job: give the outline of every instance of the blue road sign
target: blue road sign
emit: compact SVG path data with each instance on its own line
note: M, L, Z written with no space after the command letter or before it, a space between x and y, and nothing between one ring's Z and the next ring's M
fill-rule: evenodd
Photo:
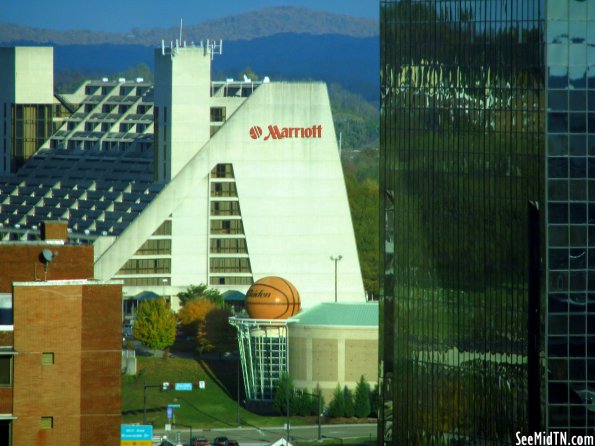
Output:
M167 410L167 418L170 419L172 418L173 414L173 409L172 407L168 407Z
M176 383L175 386L175 390L178 391L191 391L192 389L192 383Z
M153 426L149 425L121 425L121 440L152 440L153 434Z

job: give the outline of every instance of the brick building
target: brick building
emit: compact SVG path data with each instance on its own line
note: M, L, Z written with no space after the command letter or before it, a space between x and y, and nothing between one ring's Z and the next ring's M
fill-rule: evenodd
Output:
M0 242L0 444L12 446L29 445L119 445L121 406L120 368L121 354L121 283L97 281L93 279L93 246L67 245L66 225L46 222L42 227L41 241Z

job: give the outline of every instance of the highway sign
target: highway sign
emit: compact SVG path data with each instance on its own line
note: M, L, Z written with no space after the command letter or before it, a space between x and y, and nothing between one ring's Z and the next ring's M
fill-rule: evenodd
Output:
M120 446L152 446L153 442L150 440L121 440Z
M182 406L179 404L168 404L168 408L179 408Z
M152 440L153 433L152 429L154 428L150 425L121 425L121 440L137 440Z
M167 407L167 418L170 419L172 418L173 414L173 408L171 407Z
M178 391L191 391L192 389L192 383L176 383L175 386L175 390Z

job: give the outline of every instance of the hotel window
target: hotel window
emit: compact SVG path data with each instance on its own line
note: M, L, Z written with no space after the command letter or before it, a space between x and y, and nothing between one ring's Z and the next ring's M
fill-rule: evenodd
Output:
M229 215L234 216L239 216L240 212L239 203L236 201L212 201L211 204L211 215L218 216L225 216Z
M165 273L171 273L171 259L132 259L127 261L125 265L119 270L118 275L154 274Z
M162 240L147 240L138 250L135 255L164 255L171 254L171 240L167 239Z
M249 260L246 258L212 258L210 262L210 273L247 273L251 272Z
M210 121L213 122L224 122L226 119L226 108L224 107L211 107L210 110Z
M12 386L12 361L13 355L2 355L0 358L0 387Z
M218 183L214 182L216 183L211 183L211 196L228 197L237 197L237 192L235 183Z
M243 228L241 220L212 220L210 229L212 234L243 234Z
M235 238L226 238L222 239L211 239L210 244L210 252L216 254L225 253L242 254L246 254L247 252L246 242L245 239Z
M251 277L210 277L210 285L250 285L254 282Z
M42 365L46 366L49 365L53 365L55 362L54 352L43 352L42 355Z
M172 224L171 220L166 220L157 228L153 234L154 236L165 235L171 235L172 233Z
M41 417L41 420L40 425L41 429L53 429L53 417L51 416L43 416L45 417Z
M211 177L216 178L234 178L233 168L232 164L217 164L211 171Z

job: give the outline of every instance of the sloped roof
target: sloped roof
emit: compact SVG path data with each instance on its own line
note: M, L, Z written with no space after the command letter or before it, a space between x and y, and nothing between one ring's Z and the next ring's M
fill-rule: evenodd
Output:
M126 227L153 199L165 185L152 182L152 151L143 151L110 152L87 150L41 149L13 176L0 178L0 224L6 228L17 227L33 228L45 220L67 220L70 232L88 236L119 235Z
M298 314L288 319L288 323L293 323L303 325L332 326L350 326L373 327L378 327L379 315L379 308L377 302L358 303L336 303L322 303L310 308L304 310Z

